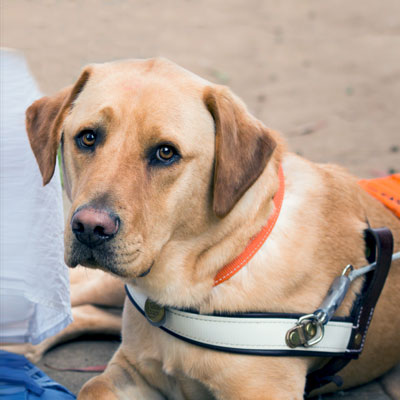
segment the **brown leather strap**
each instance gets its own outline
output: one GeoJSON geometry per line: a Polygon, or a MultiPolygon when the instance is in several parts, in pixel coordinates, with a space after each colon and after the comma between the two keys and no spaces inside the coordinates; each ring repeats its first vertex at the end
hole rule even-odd
{"type": "Polygon", "coordinates": [[[352,354],[352,358],[358,358],[363,349],[367,332],[378,300],[382,290],[391,265],[391,261],[393,253],[393,237],[391,231],[387,228],[381,228],[377,229],[367,229],[365,232],[365,237],[367,252],[369,248],[371,252],[367,261],[372,262],[376,257],[376,268],[367,274],[361,295],[355,305],[352,313],[355,319],[355,326],[351,336],[348,348],[352,354]]]}
{"type": "Polygon", "coordinates": [[[393,238],[391,232],[388,228],[381,228],[379,229],[369,229],[365,230],[365,238],[368,262],[372,262],[376,259],[376,268],[367,274],[361,293],[355,303],[351,314],[354,322],[353,331],[349,342],[348,351],[348,356],[344,357],[335,357],[331,359],[320,369],[309,374],[308,373],[305,390],[306,394],[331,382],[335,382],[339,387],[343,383],[342,378],[336,375],[342,369],[353,359],[358,358],[363,349],[368,328],[372,319],[373,313],[383,287],[391,265],[393,250],[393,238]]]}

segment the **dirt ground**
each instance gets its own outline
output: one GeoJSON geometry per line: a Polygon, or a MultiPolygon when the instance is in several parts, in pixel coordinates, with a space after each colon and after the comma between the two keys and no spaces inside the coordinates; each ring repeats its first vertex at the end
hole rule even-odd
{"type": "MultiPolygon", "coordinates": [[[[1,45],[22,50],[44,94],[50,94],[74,82],[84,64],[127,58],[166,57],[212,81],[228,85],[248,104],[250,110],[267,125],[283,133],[290,149],[314,161],[339,163],[355,174],[364,177],[373,177],[400,171],[400,2],[396,0],[325,0],[231,0],[227,1],[195,0],[130,0],[101,1],[97,0],[67,1],[45,0],[1,0],[1,45]]],[[[59,352],[63,363],[73,346],[76,355],[71,362],[94,364],[93,354],[101,353],[105,347],[98,341],[96,352],[88,345],[74,343],[49,352],[50,359],[59,352]]],[[[75,373],[52,374],[76,392],[89,376],[75,373]]],[[[386,399],[378,383],[374,383],[366,390],[378,390],[372,396],[353,391],[337,397],[386,399]]],[[[112,345],[108,353],[104,354],[104,362],[114,349],[112,345]]]]}

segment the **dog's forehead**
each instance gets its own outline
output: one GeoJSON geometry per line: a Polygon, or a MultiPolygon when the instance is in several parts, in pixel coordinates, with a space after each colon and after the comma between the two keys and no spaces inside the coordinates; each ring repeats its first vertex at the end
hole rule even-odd
{"type": "Polygon", "coordinates": [[[117,106],[122,110],[139,103],[150,108],[155,103],[162,107],[177,105],[183,101],[190,103],[190,99],[201,100],[204,87],[211,84],[207,81],[169,61],[164,59],[153,59],[149,60],[132,60],[90,65],[90,75],[83,90],[74,103],[74,107],[96,108],[108,106],[117,106]]]}
{"type": "Polygon", "coordinates": [[[141,120],[141,128],[147,130],[156,128],[165,129],[169,126],[173,129],[178,129],[182,131],[193,131],[190,125],[197,124],[198,129],[202,124],[206,130],[211,126],[211,116],[206,110],[202,97],[204,87],[210,85],[210,83],[169,61],[164,59],[154,59],[152,60],[134,60],[101,64],[91,66],[90,76],[84,88],[74,103],[71,117],[68,122],[73,124],[72,130],[77,131],[85,125],[91,125],[92,121],[106,119],[119,123],[141,120]]]}

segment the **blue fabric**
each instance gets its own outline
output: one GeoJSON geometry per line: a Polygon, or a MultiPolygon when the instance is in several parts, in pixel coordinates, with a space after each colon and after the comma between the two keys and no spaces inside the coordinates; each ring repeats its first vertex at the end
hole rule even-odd
{"type": "Polygon", "coordinates": [[[32,400],[36,399],[45,400],[71,400],[77,397],[67,389],[51,379],[42,371],[27,360],[24,356],[0,350],[0,400],[32,400]]]}

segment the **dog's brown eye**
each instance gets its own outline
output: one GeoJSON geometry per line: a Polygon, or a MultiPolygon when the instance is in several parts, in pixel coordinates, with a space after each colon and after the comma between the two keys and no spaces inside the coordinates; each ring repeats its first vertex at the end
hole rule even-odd
{"type": "Polygon", "coordinates": [[[158,159],[161,161],[167,161],[171,159],[174,155],[175,153],[173,147],[169,146],[163,146],[158,149],[156,154],[158,159]]]}
{"type": "Polygon", "coordinates": [[[91,147],[95,144],[96,140],[96,134],[92,131],[87,131],[82,134],[81,139],[82,144],[87,147],[91,147]]]}
{"type": "Polygon", "coordinates": [[[165,167],[169,166],[177,162],[181,159],[181,155],[175,146],[165,143],[149,149],[147,155],[149,165],[156,168],[165,167]]]}

